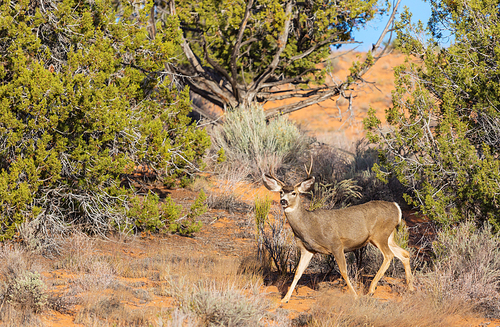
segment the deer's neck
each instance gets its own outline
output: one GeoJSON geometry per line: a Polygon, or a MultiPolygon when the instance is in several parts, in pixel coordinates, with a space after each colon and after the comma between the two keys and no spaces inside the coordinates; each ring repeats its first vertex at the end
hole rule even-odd
{"type": "Polygon", "coordinates": [[[304,228],[304,222],[305,218],[308,214],[308,213],[302,204],[302,203],[299,202],[294,208],[289,208],[285,209],[285,215],[290,225],[294,231],[298,231],[304,228]]]}

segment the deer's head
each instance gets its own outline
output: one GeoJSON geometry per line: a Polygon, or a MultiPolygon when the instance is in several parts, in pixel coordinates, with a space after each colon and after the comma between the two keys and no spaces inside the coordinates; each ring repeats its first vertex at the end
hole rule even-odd
{"type": "Polygon", "coordinates": [[[266,188],[274,192],[280,192],[280,203],[285,211],[286,212],[291,212],[298,208],[300,204],[300,193],[307,193],[311,189],[314,184],[315,179],[314,177],[310,177],[299,183],[293,186],[285,184],[273,176],[264,173],[263,178],[263,182],[266,188]]]}

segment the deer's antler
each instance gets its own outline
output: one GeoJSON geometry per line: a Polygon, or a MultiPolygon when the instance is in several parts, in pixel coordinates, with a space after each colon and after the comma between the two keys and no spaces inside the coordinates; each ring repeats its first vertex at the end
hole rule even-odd
{"type": "Polygon", "coordinates": [[[311,161],[309,169],[307,167],[305,163],[304,166],[304,167],[307,174],[307,178],[309,178],[312,170],[313,164],[313,157],[311,153],[311,161]]]}
{"type": "Polygon", "coordinates": [[[272,171],[274,170],[272,166],[270,168],[269,166],[269,171],[268,175],[278,182],[282,187],[285,186],[285,183],[280,180],[274,175],[272,171]]]}

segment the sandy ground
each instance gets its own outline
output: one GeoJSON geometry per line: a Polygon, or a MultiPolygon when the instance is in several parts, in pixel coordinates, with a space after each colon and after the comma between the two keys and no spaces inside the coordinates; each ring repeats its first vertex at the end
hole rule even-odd
{"type": "MultiPolygon", "coordinates": [[[[254,254],[256,248],[253,230],[253,217],[245,213],[231,213],[221,210],[210,210],[204,217],[204,228],[193,237],[184,237],[177,235],[153,235],[145,234],[125,240],[115,239],[97,241],[92,251],[96,251],[99,255],[126,261],[138,260],[150,256],[154,248],[168,248],[171,254],[189,252],[195,257],[205,257],[228,258],[238,260],[254,254]]],[[[319,141],[340,146],[354,142],[364,136],[361,122],[370,106],[377,110],[379,117],[383,117],[384,110],[391,105],[391,92],[394,88],[393,67],[404,62],[404,55],[395,53],[380,60],[364,78],[374,84],[366,84],[355,89],[352,115],[346,112],[347,100],[328,101],[291,114],[290,118],[296,122],[311,135],[315,136],[319,141]]],[[[275,305],[271,310],[286,309],[290,318],[295,318],[301,314],[310,312],[322,287],[327,287],[332,297],[344,293],[345,284],[339,278],[321,283],[315,282],[306,271],[305,275],[301,280],[289,303],[281,305],[279,302],[291,282],[290,278],[284,283],[276,283],[263,286],[260,291],[275,305]]],[[[55,259],[45,259],[45,268],[44,277],[51,290],[65,294],[74,288],[75,274],[67,269],[57,267],[55,259]]],[[[144,311],[166,312],[177,305],[173,297],[151,294],[146,300],[133,297],[124,298],[127,307],[144,311]]],[[[64,310],[58,311],[51,310],[42,314],[42,322],[48,326],[84,326],[75,322],[75,318],[84,305],[79,302],[64,310]]],[[[279,196],[266,190],[263,186],[241,185],[233,190],[251,206],[256,196],[269,196],[276,204],[279,196]]],[[[363,55],[354,53],[333,60],[333,67],[329,82],[345,78],[352,61],[363,55]]],[[[124,285],[134,285],[134,289],[148,289],[161,287],[161,281],[146,277],[119,277],[118,282],[124,285]]],[[[392,291],[393,286],[402,284],[403,280],[386,278],[383,285],[379,285],[374,296],[382,301],[397,300],[398,294],[392,291]]],[[[461,318],[453,318],[457,326],[500,325],[500,322],[479,318],[461,318]]],[[[188,204],[194,200],[196,193],[188,190],[165,190],[176,202],[188,204]]],[[[418,226],[423,223],[410,212],[405,212],[405,218],[410,226],[418,226]]],[[[92,291],[96,297],[114,291],[107,289],[100,291],[92,291]]],[[[81,299],[93,295],[89,291],[80,293],[76,296],[81,299]]],[[[276,102],[273,106],[281,104],[276,102]]]]}

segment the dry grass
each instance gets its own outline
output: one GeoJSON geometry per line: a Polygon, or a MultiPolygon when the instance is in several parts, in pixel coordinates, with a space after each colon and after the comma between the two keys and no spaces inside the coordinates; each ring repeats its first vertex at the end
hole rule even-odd
{"type": "MultiPolygon", "coordinates": [[[[40,316],[52,310],[75,316],[74,322],[86,326],[203,326],[224,320],[228,326],[245,326],[249,323],[259,325],[263,321],[276,321],[275,326],[285,326],[288,320],[282,315],[271,315],[266,312],[270,302],[260,292],[263,281],[261,276],[239,270],[241,261],[238,257],[226,257],[185,249],[179,244],[174,247],[161,241],[143,242],[138,256],[130,256],[127,244],[75,234],[63,242],[59,256],[51,260],[51,265],[42,266],[43,257],[16,246],[2,246],[0,256],[4,265],[0,267],[0,326],[44,326],[40,316]],[[158,297],[163,298],[174,298],[177,304],[167,309],[150,304],[158,297]],[[49,283],[45,284],[45,278],[40,278],[38,272],[52,276],[49,283]],[[25,284],[29,280],[29,288],[17,287],[25,284]]],[[[136,253],[138,247],[133,238],[128,240],[136,253]]]]}
{"type": "Polygon", "coordinates": [[[75,318],[75,323],[87,326],[146,326],[152,324],[156,314],[140,309],[132,309],[124,304],[131,298],[131,294],[123,291],[119,292],[115,291],[112,295],[104,295],[92,294],[85,297],[82,304],[82,309],[79,310],[75,318]]]}
{"type": "Polygon", "coordinates": [[[418,293],[405,295],[399,301],[385,301],[365,296],[355,298],[350,295],[334,296],[327,294],[319,297],[318,301],[313,309],[311,320],[308,325],[317,327],[332,326],[370,326],[375,327],[408,326],[406,327],[418,326],[422,327],[429,326],[454,326],[452,322],[448,323],[447,320],[450,316],[450,312],[437,310],[432,303],[428,303],[425,293],[418,293]]]}
{"type": "Polygon", "coordinates": [[[478,228],[468,221],[450,229],[441,231],[433,245],[435,256],[434,269],[421,278],[421,284],[441,307],[456,303],[459,312],[463,306],[470,307],[477,313],[495,318],[500,318],[500,235],[492,233],[492,227],[488,225],[478,228]]]}
{"type": "MultiPolygon", "coordinates": [[[[286,310],[273,310],[279,305],[271,302],[270,297],[262,292],[265,277],[261,264],[241,259],[252,256],[252,251],[242,247],[228,255],[221,255],[211,243],[221,236],[214,230],[215,235],[192,238],[169,237],[148,239],[136,237],[127,238],[126,242],[91,238],[81,234],[75,234],[63,242],[59,256],[48,261],[38,254],[17,246],[1,246],[0,251],[0,283],[0,326],[43,326],[42,316],[54,310],[75,318],[75,322],[88,326],[207,326],[213,325],[238,326],[437,326],[455,325],[455,317],[479,314],[496,316],[498,299],[498,239],[483,229],[474,229],[469,225],[441,235],[434,247],[439,259],[432,272],[417,272],[415,283],[418,290],[409,294],[405,286],[390,282],[395,300],[387,301],[361,296],[356,300],[347,295],[338,295],[338,286],[334,286],[337,293],[319,291],[319,295],[311,301],[317,301],[309,315],[298,316],[292,323],[286,310]],[[14,285],[25,285],[27,273],[39,273],[40,277],[28,279],[28,293],[19,293],[18,301],[8,301],[7,290],[14,285]],[[481,274],[494,278],[471,279],[481,274]],[[39,306],[36,299],[45,299],[44,304],[39,306]],[[160,307],[159,302],[169,303],[160,307]]],[[[365,254],[367,266],[359,272],[353,255],[349,255],[350,275],[365,283],[366,274],[372,274],[379,268],[381,259],[377,249],[368,249],[365,254]]],[[[404,277],[398,260],[390,269],[386,276],[404,277]]],[[[334,264],[322,262],[321,273],[327,272],[334,264]]],[[[310,278],[311,288],[319,281],[310,278]]],[[[310,274],[315,268],[313,264],[305,274],[310,274]]],[[[277,301],[277,293],[271,296],[277,301]]],[[[278,237],[268,234],[270,239],[278,237]]]]}
{"type": "Polygon", "coordinates": [[[224,164],[217,167],[216,171],[217,179],[213,188],[213,191],[209,193],[207,200],[207,207],[214,209],[221,209],[229,212],[248,211],[249,207],[239,195],[234,190],[242,183],[246,181],[246,177],[250,174],[250,169],[245,165],[237,167],[226,164],[224,164]]]}
{"type": "Polygon", "coordinates": [[[5,327],[38,327],[44,326],[40,316],[31,311],[26,311],[20,310],[14,306],[9,304],[4,304],[0,313],[0,326],[5,327]]]}
{"type": "MultiPolygon", "coordinates": [[[[397,301],[380,300],[365,296],[355,299],[349,295],[341,296],[326,294],[320,296],[315,306],[311,318],[303,317],[308,326],[445,326],[456,326],[463,317],[471,317],[478,315],[499,318],[499,291],[500,277],[499,240],[497,235],[492,234],[489,226],[477,228],[468,222],[438,233],[437,241],[433,245],[436,256],[433,268],[426,271],[416,271],[415,282],[418,291],[412,293],[400,288],[401,295],[397,301]]],[[[369,260],[377,263],[378,258],[369,260]]]]}
{"type": "Polygon", "coordinates": [[[87,269],[94,259],[96,240],[80,232],[76,232],[62,241],[62,248],[60,255],[54,263],[56,269],[63,268],[73,272],[85,271],[87,269]]]}

